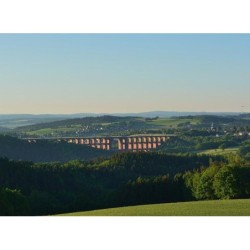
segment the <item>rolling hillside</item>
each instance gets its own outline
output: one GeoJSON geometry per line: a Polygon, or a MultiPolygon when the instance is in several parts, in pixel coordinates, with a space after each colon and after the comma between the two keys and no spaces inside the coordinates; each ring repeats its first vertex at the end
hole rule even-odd
{"type": "Polygon", "coordinates": [[[28,126],[23,126],[18,128],[18,130],[35,130],[47,128],[54,128],[70,126],[82,125],[95,124],[111,123],[118,122],[127,121],[135,119],[134,117],[123,117],[113,116],[109,116],[103,115],[105,116],[93,117],[76,118],[72,119],[65,119],[63,120],[46,123],[41,123],[28,126]]]}
{"type": "Polygon", "coordinates": [[[17,134],[24,133],[29,136],[36,136],[40,137],[47,136],[71,136],[75,135],[84,136],[93,136],[130,134],[132,132],[130,131],[143,132],[144,130],[153,127],[149,124],[145,124],[144,118],[134,117],[126,117],[108,116],[104,116],[96,117],[90,117],[70,119],[52,122],[50,123],[42,123],[29,126],[25,126],[16,128],[15,131],[17,134]]]}
{"type": "Polygon", "coordinates": [[[242,199],[240,200],[225,200],[203,201],[186,202],[172,203],[160,204],[148,205],[134,206],[115,208],[96,210],[84,212],[79,212],[64,214],[59,215],[62,216],[250,216],[250,199],[242,199]]]}
{"type": "Polygon", "coordinates": [[[159,116],[157,116],[150,118],[135,116],[120,116],[102,115],[104,116],[87,117],[61,120],[50,122],[45,122],[27,126],[23,126],[17,127],[14,131],[19,134],[23,133],[34,136],[64,136],[68,134],[86,135],[117,135],[123,133],[123,134],[140,133],[159,130],[158,131],[172,129],[183,130],[201,129],[206,130],[211,128],[211,124],[223,131],[223,129],[228,129],[235,126],[242,127],[250,126],[250,120],[245,117],[237,116],[225,116],[211,115],[183,116],[163,118],[159,116]]]}

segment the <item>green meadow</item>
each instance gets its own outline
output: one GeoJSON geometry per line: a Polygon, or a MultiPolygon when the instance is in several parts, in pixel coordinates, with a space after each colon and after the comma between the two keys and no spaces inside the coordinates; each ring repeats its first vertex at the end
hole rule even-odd
{"type": "Polygon", "coordinates": [[[188,202],[170,203],[163,204],[145,205],[124,207],[105,209],[97,210],[82,212],[69,213],[65,214],[60,214],[60,216],[250,216],[250,199],[239,199],[237,200],[223,200],[201,201],[188,202]]]}
{"type": "Polygon", "coordinates": [[[200,119],[188,119],[170,118],[160,118],[155,120],[146,122],[147,124],[157,126],[164,127],[169,128],[167,127],[172,127],[176,128],[178,125],[182,124],[189,123],[193,125],[196,125],[200,123],[200,119]]]}
{"type": "Polygon", "coordinates": [[[205,150],[197,152],[199,154],[214,155],[222,155],[235,154],[237,153],[239,148],[237,147],[233,147],[231,148],[221,149],[217,148],[219,149],[213,149],[205,150]]]}
{"type": "Polygon", "coordinates": [[[73,125],[75,126],[67,127],[51,128],[38,129],[38,130],[31,131],[25,132],[29,135],[33,135],[42,136],[47,135],[51,134],[50,135],[54,133],[55,134],[62,132],[74,132],[82,126],[78,125],[73,125]]]}

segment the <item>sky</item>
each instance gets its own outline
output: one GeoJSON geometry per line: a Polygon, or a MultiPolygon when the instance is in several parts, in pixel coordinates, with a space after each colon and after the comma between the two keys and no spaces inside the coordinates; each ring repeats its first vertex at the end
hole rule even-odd
{"type": "Polygon", "coordinates": [[[153,111],[242,112],[250,112],[250,34],[0,34],[0,114],[50,114],[86,113],[119,113],[153,111]]]}

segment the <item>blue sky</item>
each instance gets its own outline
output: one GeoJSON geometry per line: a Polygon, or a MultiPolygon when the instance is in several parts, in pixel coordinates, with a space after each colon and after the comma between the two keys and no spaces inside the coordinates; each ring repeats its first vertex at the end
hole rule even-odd
{"type": "Polygon", "coordinates": [[[179,111],[250,111],[250,34],[244,34],[0,34],[0,113],[52,113],[105,112],[134,112],[158,110],[179,111]]]}

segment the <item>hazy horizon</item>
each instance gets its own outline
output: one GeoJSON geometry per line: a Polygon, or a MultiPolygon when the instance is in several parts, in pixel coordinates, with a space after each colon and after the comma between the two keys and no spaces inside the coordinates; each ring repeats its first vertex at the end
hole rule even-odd
{"type": "Polygon", "coordinates": [[[0,100],[0,114],[66,114],[89,113],[135,113],[156,111],[193,112],[249,112],[250,106],[249,96],[250,90],[250,34],[245,34],[0,34],[0,100]]]}
{"type": "Polygon", "coordinates": [[[15,115],[32,115],[36,116],[43,115],[59,115],[57,116],[64,115],[82,115],[80,114],[87,115],[111,115],[117,115],[122,114],[120,115],[130,114],[157,113],[184,113],[197,113],[197,114],[201,113],[216,114],[216,113],[221,114],[228,114],[232,113],[239,114],[245,114],[250,113],[246,111],[242,112],[238,111],[239,112],[223,111],[185,111],[165,110],[153,110],[152,111],[148,111],[128,112],[113,112],[115,113],[109,112],[82,112],[62,113],[0,113],[0,116],[15,115]]]}

